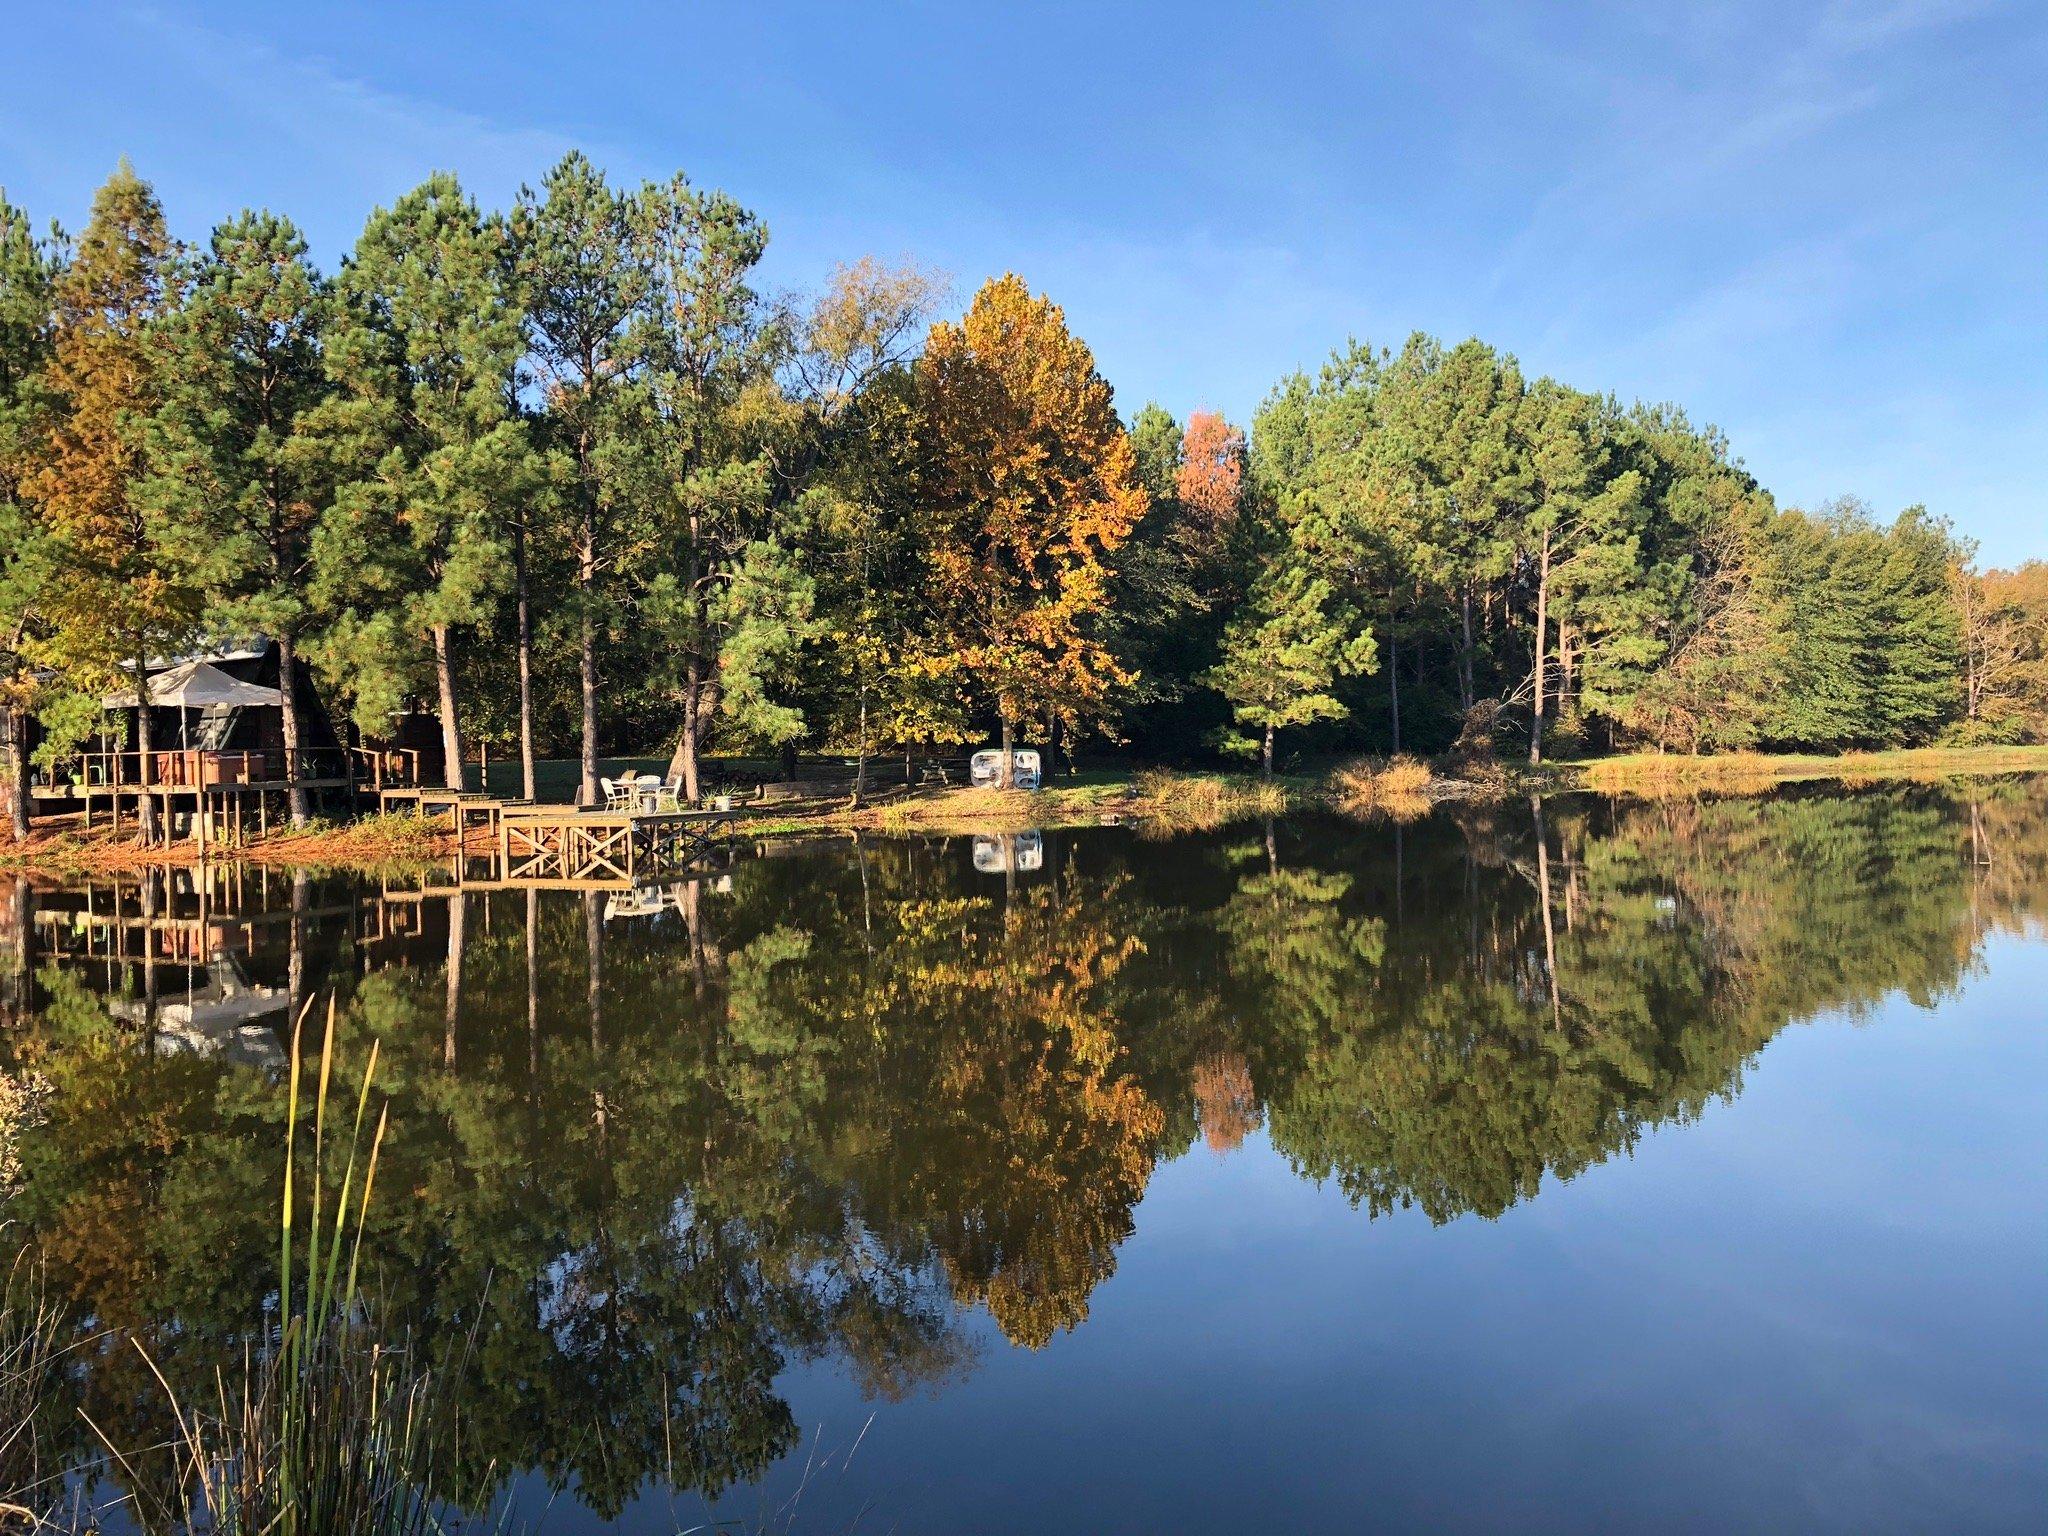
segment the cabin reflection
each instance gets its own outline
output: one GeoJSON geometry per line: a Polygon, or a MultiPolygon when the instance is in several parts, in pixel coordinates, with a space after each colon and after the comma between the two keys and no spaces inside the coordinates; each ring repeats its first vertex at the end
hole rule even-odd
{"type": "MultiPolygon", "coordinates": [[[[320,990],[381,971],[447,970],[455,995],[471,933],[489,935],[500,919],[535,927],[542,887],[504,881],[472,861],[381,878],[280,870],[244,862],[175,866],[63,884],[0,871],[0,1024],[23,1022],[50,1005],[54,977],[99,999],[110,1019],[139,1031],[157,1053],[215,1056],[232,1063],[278,1069],[286,1063],[291,1022],[320,990]]],[[[655,882],[620,882],[581,893],[593,922],[658,932],[672,926],[699,956],[704,950],[704,898],[734,889],[729,871],[655,882]]],[[[601,960],[601,937],[593,930],[593,968],[601,960]]],[[[530,991],[538,992],[539,975],[529,971],[530,991]]]]}

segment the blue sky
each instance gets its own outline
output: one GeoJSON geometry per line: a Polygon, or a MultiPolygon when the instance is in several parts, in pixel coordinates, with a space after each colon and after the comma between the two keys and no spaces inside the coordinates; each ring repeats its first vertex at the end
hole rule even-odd
{"type": "Polygon", "coordinates": [[[755,206],[775,235],[769,281],[798,288],[860,253],[913,258],[951,273],[963,300],[986,274],[1013,268],[1064,304],[1129,411],[1148,398],[1247,417],[1274,380],[1354,334],[1395,345],[1412,329],[1483,337],[1578,385],[1680,403],[1730,432],[1739,455],[1787,502],[1858,493],[1886,514],[1921,500],[1979,540],[1994,563],[2048,554],[2048,11],[2042,0],[1772,0],[1768,3],[983,5],[974,3],[301,4],[45,5],[11,14],[0,114],[0,186],[38,215],[79,222],[93,188],[124,151],[156,185],[188,238],[245,204],[292,213],[331,266],[375,205],[443,167],[499,203],[573,145],[629,181],[680,169],[755,206]]]}

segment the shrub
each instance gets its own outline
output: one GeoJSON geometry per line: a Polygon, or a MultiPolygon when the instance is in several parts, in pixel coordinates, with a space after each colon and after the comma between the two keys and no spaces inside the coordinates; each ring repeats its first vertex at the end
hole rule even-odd
{"type": "Polygon", "coordinates": [[[1431,804],[1428,793],[1434,777],[1427,763],[1405,755],[1386,761],[1365,757],[1342,766],[1332,775],[1331,788],[1340,809],[1359,815],[1386,815],[1398,820],[1411,820],[1427,813],[1431,804]]]}
{"type": "Polygon", "coordinates": [[[1292,800],[1284,786],[1264,780],[1239,780],[1217,775],[1186,775],[1163,769],[1141,770],[1133,779],[1133,791],[1146,805],[1151,824],[1166,830],[1208,830],[1239,818],[1285,814],[1292,800]]]}

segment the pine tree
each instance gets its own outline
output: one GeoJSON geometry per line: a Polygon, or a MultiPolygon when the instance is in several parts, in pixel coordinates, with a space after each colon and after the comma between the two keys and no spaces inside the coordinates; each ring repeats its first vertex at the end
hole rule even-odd
{"type": "MultiPolygon", "coordinates": [[[[593,803],[597,795],[599,640],[612,619],[607,579],[627,556],[629,509],[622,507],[623,443],[633,413],[618,397],[632,386],[638,370],[630,339],[631,322],[646,302],[650,275],[634,239],[632,200],[616,192],[584,155],[571,152],[547,175],[539,193],[524,189],[513,220],[515,262],[529,332],[528,365],[540,393],[546,440],[569,459],[572,517],[567,539],[573,560],[579,671],[582,803],[593,803]]],[[[522,514],[512,520],[514,575],[519,615],[520,737],[524,795],[535,794],[527,546],[530,521],[522,514]]]]}
{"type": "Polygon", "coordinates": [[[1231,703],[1235,720],[1257,736],[1232,738],[1226,743],[1233,751],[1259,752],[1264,776],[1273,776],[1276,732],[1282,728],[1344,717],[1348,709],[1330,690],[1338,678],[1370,671],[1377,662],[1374,636],[1333,603],[1331,582],[1313,573],[1311,561],[1290,550],[1269,565],[1254,584],[1246,606],[1232,619],[1224,635],[1222,661],[1203,678],[1231,703]]]}
{"type": "Polygon", "coordinates": [[[1512,538],[1534,585],[1529,763],[1540,763],[1546,707],[1552,702],[1548,664],[1552,644],[1562,647],[1560,620],[1574,620],[1580,628],[1625,633],[1629,619],[1612,605],[1626,596],[1628,577],[1638,556],[1643,507],[1641,473],[1615,459],[1603,401],[1542,379],[1523,402],[1522,431],[1532,477],[1531,496],[1512,538]]]}
{"type": "Polygon", "coordinates": [[[1147,402],[1130,421],[1128,431],[1135,457],[1138,476],[1153,504],[1171,503],[1177,499],[1182,457],[1184,430],[1170,412],[1156,402],[1147,402]]]}
{"type": "Polygon", "coordinates": [[[786,427],[787,406],[772,376],[784,329],[750,284],[769,238],[759,219],[721,192],[701,192],[680,176],[643,187],[633,202],[634,238],[648,277],[646,297],[631,336],[642,371],[633,473],[653,529],[646,607],[650,628],[659,636],[657,669],[680,705],[682,718],[670,767],[690,799],[701,792],[701,759],[724,693],[721,662],[731,620],[760,608],[729,601],[723,595],[750,546],[767,536],[773,491],[768,442],[786,427]]]}
{"type": "Polygon", "coordinates": [[[36,688],[34,672],[22,652],[36,622],[40,566],[34,510],[20,496],[20,481],[30,467],[30,451],[46,429],[49,402],[43,379],[54,331],[54,287],[62,265],[58,237],[37,238],[25,213],[0,197],[0,750],[6,757],[4,793],[9,825],[17,839],[29,836],[31,805],[27,735],[36,688]]]}
{"type": "Polygon", "coordinates": [[[1962,625],[1951,580],[1952,567],[1968,558],[1946,521],[1932,517],[1923,506],[1914,506],[1901,513],[1884,535],[1884,557],[1878,569],[1879,605],[1873,637],[1882,647],[1874,697],[1876,737],[1888,744],[1910,745],[1927,742],[1964,711],[1964,659],[1962,625]]]}
{"type": "Polygon", "coordinates": [[[298,826],[307,819],[297,690],[314,535],[330,495],[308,421],[328,390],[319,350],[324,285],[307,260],[305,239],[291,222],[274,214],[245,212],[213,231],[209,256],[197,267],[187,305],[164,329],[162,401],[151,427],[152,471],[143,493],[162,515],[178,557],[206,589],[206,627],[215,637],[260,632],[276,645],[290,818],[298,826]]]}
{"type": "Polygon", "coordinates": [[[532,487],[537,465],[511,397],[524,326],[509,278],[503,230],[484,219],[453,176],[439,173],[387,209],[376,210],[337,280],[338,312],[324,351],[334,392],[312,422],[338,481],[332,514],[322,520],[313,544],[314,598],[330,616],[321,646],[325,667],[349,683],[359,721],[372,726],[386,720],[431,675],[438,701],[448,788],[465,787],[454,652],[457,636],[485,622],[506,576],[508,512],[532,487]]]}

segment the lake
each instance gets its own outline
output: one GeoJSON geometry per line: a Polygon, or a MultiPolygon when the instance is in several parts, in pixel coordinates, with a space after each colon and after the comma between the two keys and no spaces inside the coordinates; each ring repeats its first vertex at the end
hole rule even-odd
{"type": "MultiPolygon", "coordinates": [[[[1407,825],[1309,817],[1166,835],[1134,827],[744,847],[701,876],[628,892],[542,891],[228,868],[88,886],[0,880],[0,1041],[10,1073],[47,1091],[16,1132],[8,1217],[39,1245],[79,1334],[135,1333],[186,1383],[239,1359],[272,1310],[289,1016],[337,998],[341,1080],[353,1084],[374,1039],[391,1118],[364,1245],[380,1308],[459,1371],[467,1457],[541,1531],[667,1533],[719,1519],[744,1530],[953,1532],[1536,1531],[2040,1531],[2048,1478],[2048,785],[2006,783],[1629,803],[1580,798],[1446,810],[1407,825]]],[[[79,1351],[55,1420],[81,1409],[132,1445],[163,1433],[163,1399],[133,1350],[97,1339],[79,1351]]]]}

